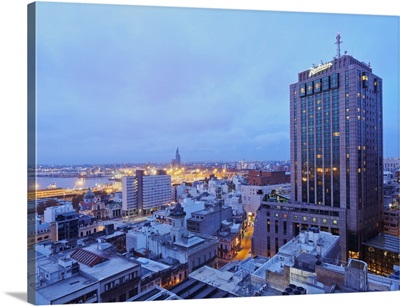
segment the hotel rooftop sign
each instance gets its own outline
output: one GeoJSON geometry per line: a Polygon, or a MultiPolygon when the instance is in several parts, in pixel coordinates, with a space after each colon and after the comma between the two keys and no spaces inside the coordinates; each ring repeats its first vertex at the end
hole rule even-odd
{"type": "Polygon", "coordinates": [[[329,63],[321,64],[320,64],[316,67],[310,68],[309,73],[309,77],[310,77],[329,68],[333,65],[332,64],[330,61],[329,63]]]}

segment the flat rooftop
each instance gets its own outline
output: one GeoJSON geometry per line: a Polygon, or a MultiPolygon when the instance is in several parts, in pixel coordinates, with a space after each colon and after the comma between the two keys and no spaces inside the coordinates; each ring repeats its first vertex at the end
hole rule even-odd
{"type": "Polygon", "coordinates": [[[377,236],[363,243],[363,245],[380,249],[392,252],[398,254],[400,253],[400,237],[390,235],[381,233],[377,236]]]}
{"type": "Polygon", "coordinates": [[[158,261],[154,261],[150,259],[140,257],[135,259],[136,261],[140,262],[141,266],[153,272],[157,272],[165,270],[169,268],[170,268],[170,266],[159,262],[158,261]]]}
{"type": "Polygon", "coordinates": [[[326,253],[331,249],[333,245],[339,241],[339,236],[333,235],[331,233],[320,231],[313,231],[311,230],[302,232],[280,248],[278,253],[270,259],[252,274],[258,277],[265,278],[265,271],[269,271],[278,273],[282,272],[285,266],[293,267],[295,263],[295,259],[304,254],[311,255],[319,255],[323,258],[326,253]]]}
{"type": "Polygon", "coordinates": [[[94,282],[88,278],[80,274],[77,275],[73,276],[64,280],[60,281],[48,286],[44,286],[38,289],[36,293],[40,296],[36,296],[39,302],[43,298],[51,301],[56,300],[73,293],[77,291],[83,290],[87,287],[89,287],[97,282],[94,282]]]}
{"type": "Polygon", "coordinates": [[[150,288],[127,300],[127,302],[142,301],[151,301],[170,300],[175,300],[182,299],[175,294],[161,287],[157,286],[154,286],[150,288]]]}
{"type": "Polygon", "coordinates": [[[229,292],[234,293],[238,290],[238,284],[242,281],[242,277],[240,277],[231,272],[227,271],[221,271],[207,266],[203,266],[189,275],[190,278],[198,280],[202,282],[222,289],[229,292]]]}
{"type": "Polygon", "coordinates": [[[188,279],[176,285],[169,290],[175,294],[183,299],[195,299],[216,298],[222,298],[237,297],[237,295],[217,287],[200,281],[192,278],[188,278],[188,279]]]}
{"type": "Polygon", "coordinates": [[[332,234],[328,232],[320,231],[307,230],[307,231],[302,232],[297,236],[288,242],[279,249],[279,253],[283,254],[292,255],[296,257],[303,253],[307,253],[313,255],[321,255],[322,258],[331,248],[335,243],[339,241],[339,236],[332,234]]]}

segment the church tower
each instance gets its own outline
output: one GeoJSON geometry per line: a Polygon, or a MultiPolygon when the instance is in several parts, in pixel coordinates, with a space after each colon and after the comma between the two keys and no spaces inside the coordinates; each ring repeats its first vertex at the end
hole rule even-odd
{"type": "Polygon", "coordinates": [[[181,162],[181,157],[179,152],[179,148],[178,147],[176,151],[175,164],[178,166],[180,166],[181,162]]]}
{"type": "Polygon", "coordinates": [[[172,217],[172,227],[170,231],[173,241],[173,243],[182,243],[182,237],[187,236],[188,231],[185,225],[185,218],[186,212],[184,211],[182,206],[178,203],[170,212],[170,217],[172,217]]]}

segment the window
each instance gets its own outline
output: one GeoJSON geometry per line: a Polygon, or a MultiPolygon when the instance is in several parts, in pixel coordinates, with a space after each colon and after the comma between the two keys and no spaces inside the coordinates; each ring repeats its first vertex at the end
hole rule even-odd
{"type": "Polygon", "coordinates": [[[327,77],[322,78],[322,82],[321,87],[322,85],[322,91],[328,91],[330,89],[329,82],[329,76],[325,76],[327,77]]]}
{"type": "Polygon", "coordinates": [[[105,285],[105,290],[107,291],[113,288],[114,286],[114,281],[113,281],[111,282],[110,282],[106,284],[105,285]]]}
{"type": "Polygon", "coordinates": [[[331,89],[335,89],[339,87],[339,75],[337,72],[336,74],[332,74],[330,77],[330,87],[331,89]]]}
{"type": "Polygon", "coordinates": [[[306,94],[306,89],[305,84],[301,84],[303,85],[300,85],[300,97],[304,97],[306,94]]]}
{"type": "Polygon", "coordinates": [[[313,93],[313,81],[307,83],[306,94],[308,95],[312,95],[313,93]]]}
{"type": "Polygon", "coordinates": [[[320,93],[321,91],[321,79],[314,81],[314,93],[320,93]]]}
{"type": "Polygon", "coordinates": [[[363,71],[362,76],[362,84],[363,88],[367,88],[369,86],[368,77],[368,76],[365,71],[364,73],[363,71]]]}

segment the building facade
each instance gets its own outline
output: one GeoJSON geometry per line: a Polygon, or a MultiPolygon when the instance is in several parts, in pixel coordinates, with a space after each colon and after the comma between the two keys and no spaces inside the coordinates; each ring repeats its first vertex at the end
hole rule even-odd
{"type": "Polygon", "coordinates": [[[385,158],[384,161],[384,171],[389,171],[393,173],[396,171],[400,169],[400,158],[385,158]]]}
{"type": "Polygon", "coordinates": [[[249,170],[248,173],[248,181],[249,185],[263,186],[290,183],[290,174],[288,174],[284,171],[273,171],[253,170],[249,170]]]}
{"type": "Polygon", "coordinates": [[[241,198],[243,205],[243,207],[247,214],[250,222],[253,222],[259,208],[262,200],[266,194],[270,194],[274,190],[281,194],[288,192],[290,192],[290,184],[281,184],[261,186],[254,185],[248,184],[250,185],[241,185],[241,198]]]}
{"type": "Polygon", "coordinates": [[[232,208],[228,206],[224,206],[222,201],[219,201],[215,203],[205,203],[205,209],[200,211],[192,212],[191,217],[186,220],[187,224],[187,229],[192,232],[197,233],[209,235],[214,235],[219,231],[223,220],[232,220],[232,208]]]}
{"type": "Polygon", "coordinates": [[[400,237],[386,234],[379,234],[378,236],[374,237],[363,243],[363,247],[364,251],[363,253],[364,257],[363,259],[368,265],[368,271],[369,271],[375,274],[386,276],[393,274],[395,266],[400,266],[400,237]]]}
{"type": "Polygon", "coordinates": [[[166,174],[165,171],[159,170],[156,175],[146,175],[143,170],[136,170],[136,176],[128,176],[122,177],[122,210],[125,215],[148,215],[153,210],[161,209],[164,205],[170,204],[171,200],[171,176],[166,174]]]}

